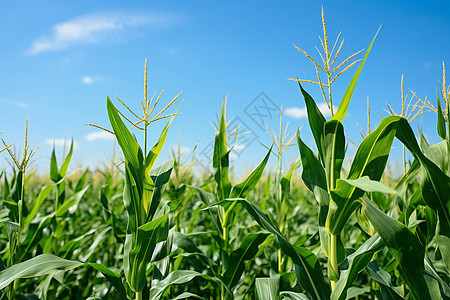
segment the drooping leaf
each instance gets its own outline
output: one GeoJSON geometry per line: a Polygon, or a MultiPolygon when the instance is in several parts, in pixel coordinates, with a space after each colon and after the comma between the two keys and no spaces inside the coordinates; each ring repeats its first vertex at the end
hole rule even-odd
{"type": "Polygon", "coordinates": [[[150,292],[150,299],[155,300],[159,300],[163,296],[165,291],[173,285],[184,284],[189,282],[196,277],[200,277],[212,282],[213,283],[217,283],[216,279],[207,275],[199,273],[195,271],[187,270],[178,270],[171,273],[164,279],[158,282],[151,287],[150,292]]]}
{"type": "Polygon", "coordinates": [[[404,298],[400,295],[401,291],[401,287],[394,287],[391,282],[391,277],[389,273],[379,268],[379,267],[376,261],[371,261],[368,265],[366,269],[370,277],[378,283],[380,287],[381,295],[383,300],[403,300],[404,298]]]}
{"type": "Polygon", "coordinates": [[[366,192],[378,192],[386,194],[397,194],[399,193],[395,190],[387,186],[379,181],[371,180],[368,176],[364,176],[357,179],[340,179],[342,180],[353,186],[358,188],[366,192]]]}
{"type": "Polygon", "coordinates": [[[123,297],[126,298],[126,293],[119,274],[113,271],[98,263],[88,263],[79,261],[62,259],[52,254],[45,253],[26,261],[14,265],[0,272],[0,290],[4,288],[18,278],[27,278],[45,275],[55,271],[56,270],[70,270],[84,265],[88,265],[101,272],[114,286],[123,297]]]}
{"type": "Polygon", "coordinates": [[[439,167],[423,154],[414,136],[414,134],[407,120],[403,118],[399,119],[397,128],[396,137],[405,145],[415,158],[421,165],[422,170],[421,181],[421,186],[422,196],[425,201],[439,216],[440,230],[440,234],[450,237],[450,177],[445,174],[439,167]]]}
{"type": "Polygon", "coordinates": [[[281,250],[286,256],[290,257],[295,265],[296,274],[299,285],[309,293],[313,299],[328,299],[331,293],[329,285],[325,281],[318,259],[311,251],[305,248],[297,247],[289,243],[285,236],[280,232],[278,228],[273,225],[268,215],[260,210],[258,207],[244,199],[228,199],[224,201],[231,202],[236,201],[243,205],[246,210],[261,227],[273,234],[277,240],[281,250]]]}
{"type": "Polygon", "coordinates": [[[436,296],[440,297],[440,295],[435,295],[430,289],[425,279],[424,259],[425,251],[418,239],[408,228],[396,220],[388,216],[382,212],[367,198],[363,196],[362,201],[364,213],[368,218],[393,256],[399,264],[401,274],[410,289],[414,299],[437,299],[436,296]]]}

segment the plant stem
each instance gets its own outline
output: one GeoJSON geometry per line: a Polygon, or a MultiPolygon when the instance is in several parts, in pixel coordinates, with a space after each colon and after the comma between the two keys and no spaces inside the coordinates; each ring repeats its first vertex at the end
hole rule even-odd
{"type": "MultiPolygon", "coordinates": [[[[339,276],[338,271],[337,251],[337,235],[331,234],[330,243],[330,254],[329,261],[331,273],[333,277],[334,277],[336,273],[337,278],[339,276]]],[[[334,280],[331,280],[331,286],[332,290],[334,290],[337,280],[338,279],[334,280]]]]}
{"type": "Polygon", "coordinates": [[[144,129],[144,164],[146,159],[147,153],[147,124],[145,124],[144,129]]]}
{"type": "Polygon", "coordinates": [[[330,76],[328,76],[328,90],[329,98],[330,106],[331,116],[333,117],[334,115],[332,102],[331,89],[331,85],[330,76]]]}
{"type": "Polygon", "coordinates": [[[142,300],[142,292],[136,292],[135,297],[136,300],[142,300]]]}

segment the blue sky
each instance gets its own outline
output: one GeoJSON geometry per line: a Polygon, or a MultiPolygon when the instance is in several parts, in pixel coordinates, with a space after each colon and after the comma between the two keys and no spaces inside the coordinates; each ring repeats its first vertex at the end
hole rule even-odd
{"type": "MultiPolygon", "coordinates": [[[[362,139],[357,124],[366,127],[366,98],[370,98],[373,129],[379,121],[388,101],[397,112],[401,104],[400,81],[403,73],[405,90],[409,100],[412,91],[436,104],[435,88],[442,76],[442,62],[449,64],[450,1],[284,1],[229,1],[225,2],[201,1],[85,1],[4,1],[0,6],[0,113],[0,130],[5,141],[22,143],[25,120],[29,120],[29,135],[34,146],[40,145],[38,164],[47,170],[53,143],[61,157],[62,140],[74,139],[76,147],[73,165],[94,165],[107,160],[112,151],[113,143],[110,137],[84,124],[93,123],[110,128],[106,111],[106,97],[117,96],[137,110],[143,98],[144,59],[148,58],[149,78],[149,95],[165,90],[161,101],[164,105],[180,92],[183,102],[180,111],[170,130],[166,150],[177,143],[178,134],[183,148],[189,153],[197,143],[196,158],[201,161],[202,153],[207,153],[215,131],[210,124],[215,120],[215,112],[220,110],[223,97],[228,95],[228,114],[252,133],[237,146],[236,163],[241,168],[253,165],[264,157],[264,147],[248,138],[257,137],[263,143],[270,144],[270,137],[251,115],[251,110],[257,101],[270,101],[276,107],[284,106],[284,122],[289,122],[290,131],[295,132],[297,125],[302,126],[302,137],[311,145],[312,140],[304,111],[304,103],[296,83],[287,79],[297,77],[316,80],[314,65],[293,47],[293,43],[320,60],[314,46],[321,46],[318,36],[322,35],[321,8],[323,3],[326,16],[329,41],[333,43],[339,32],[345,41],[338,63],[356,51],[367,48],[381,23],[382,28],[364,68],[352,99],[348,115],[344,121],[346,134],[358,144],[362,139]]],[[[428,111],[412,128],[421,124],[432,144],[439,141],[435,129],[436,115],[428,111]]],[[[333,96],[337,102],[342,96],[356,68],[352,68],[334,83],[333,96]]],[[[313,84],[304,84],[305,88],[319,103],[323,102],[320,89],[313,84]]],[[[263,120],[274,130],[278,125],[277,110],[263,120]]],[[[155,140],[164,123],[150,127],[150,134],[155,140]]],[[[287,162],[298,156],[298,150],[293,147],[286,154],[287,162]]],[[[2,152],[0,166],[4,166],[6,155],[2,152]]],[[[349,144],[349,155],[357,149],[349,144]]]]}

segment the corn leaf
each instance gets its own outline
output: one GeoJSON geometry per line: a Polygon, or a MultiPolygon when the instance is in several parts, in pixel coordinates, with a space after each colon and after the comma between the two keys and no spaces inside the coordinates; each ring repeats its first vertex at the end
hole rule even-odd
{"type": "Polygon", "coordinates": [[[155,300],[159,300],[163,296],[165,291],[173,285],[175,285],[187,283],[197,277],[200,277],[213,283],[217,283],[216,279],[210,276],[193,271],[189,270],[178,270],[171,273],[164,279],[154,284],[150,290],[150,299],[155,300]]]}
{"type": "Polygon", "coordinates": [[[319,159],[323,159],[322,146],[322,141],[323,131],[324,125],[326,121],[312,97],[303,89],[303,88],[299,81],[298,83],[301,91],[306,105],[309,125],[316,143],[319,153],[319,159]]]}
{"type": "Polygon", "coordinates": [[[24,228],[26,228],[35,217],[37,214],[43,203],[53,189],[55,185],[47,185],[43,187],[42,187],[39,193],[32,203],[33,206],[32,206],[31,210],[25,220],[24,228]]]}
{"type": "Polygon", "coordinates": [[[379,268],[378,264],[374,260],[368,264],[366,270],[370,277],[378,283],[380,288],[381,295],[383,300],[403,300],[404,298],[400,295],[401,291],[401,287],[394,287],[391,282],[391,277],[389,273],[379,268]]]}
{"type": "Polygon", "coordinates": [[[260,244],[264,242],[269,234],[265,233],[260,233],[256,234],[250,234],[246,235],[239,248],[230,253],[229,263],[223,276],[224,277],[224,281],[230,289],[236,286],[239,282],[240,278],[244,272],[245,266],[244,262],[253,259],[258,252],[260,244]]]}
{"type": "Polygon", "coordinates": [[[325,282],[323,274],[317,258],[311,251],[305,248],[297,247],[289,243],[285,236],[280,232],[278,228],[273,225],[268,215],[251,203],[243,199],[228,199],[225,201],[230,202],[237,201],[244,206],[247,211],[260,226],[274,235],[277,240],[281,250],[285,255],[290,257],[295,265],[296,274],[299,285],[310,294],[313,299],[328,299],[330,295],[330,286],[325,282]]]}
{"type": "Polygon", "coordinates": [[[125,161],[125,184],[123,194],[123,199],[128,215],[127,233],[136,232],[137,228],[142,224],[146,217],[145,212],[141,212],[142,209],[141,204],[141,198],[134,178],[130,169],[133,168],[131,164],[125,161]]]}
{"type": "Polygon", "coordinates": [[[344,131],[342,123],[336,120],[330,120],[325,123],[324,128],[324,132],[322,136],[321,147],[322,145],[323,162],[325,169],[325,174],[326,174],[328,190],[332,190],[335,186],[338,179],[339,179],[343,161],[345,157],[345,140],[344,131]]]}
{"type": "Polygon", "coordinates": [[[415,158],[422,166],[421,185],[422,196],[425,201],[439,216],[440,230],[440,234],[450,237],[450,177],[445,174],[439,167],[423,154],[417,142],[410,126],[407,120],[403,118],[397,121],[399,122],[396,135],[399,140],[405,145],[415,158]]]}
{"type": "MultiPolygon", "coordinates": [[[[165,186],[169,180],[173,168],[174,160],[170,160],[152,170],[149,175],[151,179],[151,185],[146,181],[144,184],[144,195],[148,195],[145,197],[149,197],[151,194],[150,206],[148,210],[147,217],[147,221],[152,219],[161,201],[164,192],[165,186]]],[[[144,200],[144,205],[146,204],[144,200]]]]}
{"type": "Polygon", "coordinates": [[[304,294],[300,293],[293,292],[289,291],[283,291],[279,294],[282,296],[282,299],[300,300],[310,300],[310,298],[304,294]]]}
{"type": "Polygon", "coordinates": [[[153,166],[163,147],[164,146],[169,127],[171,124],[174,118],[171,118],[170,120],[165,126],[162,131],[158,140],[146,156],[146,173],[150,171],[153,166]]]}
{"type": "Polygon", "coordinates": [[[360,74],[369,53],[378,34],[381,28],[380,26],[371,43],[366,51],[364,56],[361,62],[350,83],[346,91],[337,111],[333,117],[331,118],[334,120],[342,121],[346,115],[352,95],[354,90],[360,74]]]}
{"type": "Polygon", "coordinates": [[[349,265],[347,269],[341,272],[340,277],[336,284],[335,288],[331,294],[331,300],[336,300],[349,299],[348,290],[350,288],[360,272],[365,269],[370,262],[374,254],[381,250],[384,246],[379,235],[376,234],[369,239],[360,246],[357,251],[351,254],[347,258],[349,265]]]}
{"type": "Polygon", "coordinates": [[[217,184],[217,193],[219,200],[223,200],[228,197],[231,189],[231,184],[228,177],[229,169],[229,154],[231,152],[227,150],[227,137],[225,119],[225,104],[224,102],[220,116],[218,132],[216,134],[215,138],[213,159],[214,177],[217,184]]]}
{"type": "Polygon", "coordinates": [[[135,171],[137,172],[141,170],[143,163],[143,156],[142,151],[139,146],[135,138],[124,124],[111,100],[107,96],[107,109],[110,122],[119,144],[126,160],[133,166],[135,171]]]}
{"type": "Polygon", "coordinates": [[[363,176],[363,177],[356,179],[350,180],[352,179],[341,179],[349,184],[362,190],[368,192],[378,192],[386,194],[398,194],[398,191],[387,186],[379,181],[376,181],[372,180],[367,176],[363,176]]]}
{"type": "Polygon", "coordinates": [[[135,292],[141,292],[147,284],[146,274],[147,266],[151,259],[156,246],[158,243],[166,240],[169,232],[168,213],[137,228],[137,235],[127,235],[126,242],[126,251],[124,254],[124,270],[127,281],[131,289],[135,292]]]}
{"type": "MultiPolygon", "coordinates": [[[[382,175],[386,165],[391,147],[394,139],[396,123],[401,117],[391,116],[382,120],[376,129],[363,140],[359,146],[349,172],[347,179],[353,180],[366,176],[375,181],[379,181],[382,175]]],[[[335,189],[330,191],[333,201],[330,205],[327,221],[327,231],[334,234],[339,234],[351,215],[359,205],[356,200],[364,194],[364,191],[350,184],[343,180],[338,180],[335,189]]]]}
{"type": "Polygon", "coordinates": [[[230,193],[230,197],[233,198],[246,198],[247,196],[254,188],[258,182],[264,170],[270,156],[271,151],[273,147],[271,147],[263,160],[244,181],[240,183],[233,187],[230,193]]]}
{"type": "Polygon", "coordinates": [[[439,96],[439,93],[437,93],[437,113],[438,117],[437,124],[437,132],[440,137],[444,140],[446,140],[447,135],[446,132],[445,120],[442,109],[439,96]]]}
{"type": "Polygon", "coordinates": [[[120,278],[120,274],[110,270],[101,264],[95,263],[88,263],[80,261],[70,260],[60,258],[52,254],[45,253],[23,262],[14,265],[0,272],[0,290],[4,288],[18,278],[29,278],[49,274],[57,270],[68,270],[80,267],[81,266],[90,266],[99,271],[107,278],[124,298],[126,298],[126,293],[122,282],[120,278]]]}
{"type": "Polygon", "coordinates": [[[280,281],[280,277],[281,276],[277,275],[269,278],[257,278],[256,277],[255,284],[257,299],[262,300],[274,300],[279,299],[280,281]]]}
{"type": "Polygon", "coordinates": [[[448,273],[450,274],[450,238],[446,236],[442,235],[437,235],[436,238],[440,251],[442,255],[443,261],[445,265],[445,267],[448,273]]]}
{"type": "Polygon", "coordinates": [[[367,197],[362,198],[363,211],[370,221],[393,256],[399,264],[401,274],[410,289],[414,299],[440,299],[440,293],[436,294],[434,289],[430,289],[425,278],[424,258],[425,252],[424,248],[418,239],[406,226],[394,219],[381,212],[367,197]]]}

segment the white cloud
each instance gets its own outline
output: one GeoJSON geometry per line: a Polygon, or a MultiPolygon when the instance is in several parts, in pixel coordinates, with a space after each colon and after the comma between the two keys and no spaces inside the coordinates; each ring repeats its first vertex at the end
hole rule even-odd
{"type": "Polygon", "coordinates": [[[53,51],[65,49],[78,44],[97,44],[115,41],[123,41],[132,34],[137,28],[148,27],[155,29],[167,27],[177,22],[179,18],[169,15],[163,15],[136,13],[115,13],[107,14],[101,13],[99,14],[92,14],[81,16],[65,22],[54,25],[50,33],[42,36],[33,42],[31,47],[28,51],[28,54],[33,55],[49,51],[53,51]]]}
{"type": "Polygon", "coordinates": [[[236,143],[233,148],[233,150],[238,151],[244,150],[247,146],[244,144],[242,144],[236,143]]]}
{"type": "Polygon", "coordinates": [[[86,135],[85,138],[86,140],[90,141],[103,140],[107,140],[111,141],[115,139],[115,136],[112,134],[108,132],[104,131],[95,131],[97,132],[92,132],[86,135]]]}
{"type": "Polygon", "coordinates": [[[93,82],[93,78],[88,76],[86,76],[82,78],[82,82],[86,84],[91,84],[93,82]]]}
{"type": "MultiPolygon", "coordinates": [[[[307,111],[306,107],[301,108],[297,107],[294,107],[290,108],[286,108],[284,111],[286,115],[295,118],[299,119],[308,117],[307,116],[307,111]]],[[[326,117],[331,116],[331,113],[326,103],[324,102],[323,102],[318,105],[318,107],[322,114],[326,117]]],[[[333,106],[333,110],[336,111],[338,107],[333,106]]]]}
{"type": "MultiPolygon", "coordinates": [[[[71,142],[72,141],[64,138],[60,138],[58,139],[46,139],[45,142],[48,146],[49,145],[57,147],[63,147],[69,149],[71,142]]],[[[79,144],[78,141],[74,140],[73,141],[73,146],[74,150],[77,150],[79,148],[79,144]]]]}
{"type": "Polygon", "coordinates": [[[0,102],[6,104],[15,106],[21,108],[28,108],[30,105],[28,103],[14,100],[5,98],[0,98],[0,102]]]}
{"type": "Polygon", "coordinates": [[[82,78],[82,82],[85,84],[92,84],[93,82],[104,81],[104,78],[100,76],[85,76],[82,78]]]}

